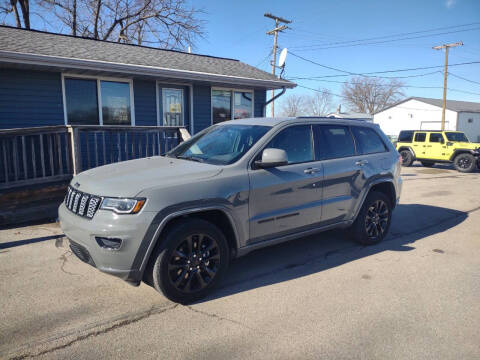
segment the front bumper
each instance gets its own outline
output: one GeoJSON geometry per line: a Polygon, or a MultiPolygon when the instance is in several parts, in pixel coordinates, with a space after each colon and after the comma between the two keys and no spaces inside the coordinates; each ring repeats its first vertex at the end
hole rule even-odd
{"type": "Polygon", "coordinates": [[[69,240],[72,251],[79,259],[97,268],[101,271],[118,277],[132,283],[139,283],[142,275],[140,269],[145,252],[141,246],[148,229],[155,216],[155,212],[148,212],[144,211],[134,215],[119,215],[107,210],[98,210],[92,220],[78,216],[73,213],[62,203],[59,208],[59,219],[62,230],[69,240]],[[96,241],[96,237],[114,238],[123,240],[118,250],[111,250],[100,246],[96,241]]]}

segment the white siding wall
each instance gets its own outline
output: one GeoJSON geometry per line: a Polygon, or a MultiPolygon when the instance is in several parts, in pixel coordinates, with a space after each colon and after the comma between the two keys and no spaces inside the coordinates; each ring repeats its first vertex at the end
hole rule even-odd
{"type": "Polygon", "coordinates": [[[470,141],[480,143],[480,113],[474,113],[460,112],[458,118],[458,130],[465,132],[470,141]],[[469,120],[470,119],[473,121],[469,122],[469,120]]]}
{"type": "MultiPolygon", "coordinates": [[[[414,99],[405,102],[374,115],[374,123],[378,123],[385,134],[397,136],[401,130],[417,130],[421,129],[428,130],[436,130],[441,128],[441,117],[442,111],[441,107],[434,106],[414,99]]],[[[445,117],[445,130],[456,130],[457,117],[457,113],[447,109],[445,117]]]]}

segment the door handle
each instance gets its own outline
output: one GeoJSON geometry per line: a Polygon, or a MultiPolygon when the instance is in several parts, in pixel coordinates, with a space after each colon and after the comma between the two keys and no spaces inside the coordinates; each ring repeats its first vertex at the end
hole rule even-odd
{"type": "Polygon", "coordinates": [[[368,160],[359,160],[355,162],[355,165],[361,166],[365,166],[363,165],[368,164],[368,160]]]}
{"type": "Polygon", "coordinates": [[[312,167],[305,169],[304,172],[306,174],[313,174],[319,171],[321,169],[315,168],[310,168],[312,167]]]}

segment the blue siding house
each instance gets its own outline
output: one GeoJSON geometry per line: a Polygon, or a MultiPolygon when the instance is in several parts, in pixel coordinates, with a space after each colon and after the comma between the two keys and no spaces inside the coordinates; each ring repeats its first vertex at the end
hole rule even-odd
{"type": "Polygon", "coordinates": [[[57,125],[185,126],[191,133],[196,133],[213,124],[232,119],[264,116],[267,90],[272,89],[293,88],[295,84],[277,77],[237,60],[134,45],[117,43],[0,26],[0,129],[5,129],[57,125]]]}

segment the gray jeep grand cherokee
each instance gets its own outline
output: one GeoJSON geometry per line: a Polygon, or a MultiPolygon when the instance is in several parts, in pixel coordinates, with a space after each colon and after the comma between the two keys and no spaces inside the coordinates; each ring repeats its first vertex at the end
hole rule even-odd
{"type": "Polygon", "coordinates": [[[241,256],[256,249],[333,228],[349,228],[354,239],[363,244],[375,244],[385,237],[389,229],[392,213],[400,196],[402,181],[400,175],[401,164],[398,152],[377,126],[363,121],[320,118],[259,118],[229,121],[212,126],[179,145],[164,156],[134,160],[103,166],[83,172],[73,178],[64,202],[59,209],[60,226],[69,239],[72,251],[82,260],[105,272],[119,277],[136,286],[143,280],[175,302],[188,303],[204,297],[220,280],[225,273],[231,258],[241,256]]]}

